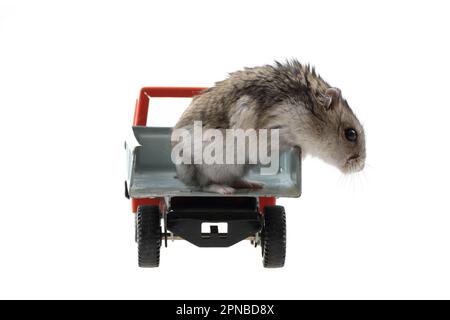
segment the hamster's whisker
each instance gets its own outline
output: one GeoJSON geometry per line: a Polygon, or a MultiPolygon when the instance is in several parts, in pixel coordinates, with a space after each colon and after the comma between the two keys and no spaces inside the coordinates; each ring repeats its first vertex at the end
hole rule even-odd
{"type": "Polygon", "coordinates": [[[338,179],[338,183],[339,183],[341,187],[347,188],[348,180],[348,175],[342,173],[338,179]]]}
{"type": "Polygon", "coordinates": [[[373,166],[369,163],[365,162],[365,166],[372,168],[374,168],[374,166],[373,166]]]}
{"type": "Polygon", "coordinates": [[[368,179],[367,175],[365,171],[362,171],[362,176],[364,179],[366,183],[368,183],[368,179]]]}

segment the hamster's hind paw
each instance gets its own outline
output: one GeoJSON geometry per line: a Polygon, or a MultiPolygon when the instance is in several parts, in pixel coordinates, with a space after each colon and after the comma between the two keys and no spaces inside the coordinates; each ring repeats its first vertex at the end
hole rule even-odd
{"type": "Polygon", "coordinates": [[[243,189],[263,189],[264,187],[264,183],[243,179],[236,181],[233,185],[233,187],[243,189]]]}
{"type": "Polygon", "coordinates": [[[214,184],[210,184],[210,185],[203,187],[203,191],[208,192],[217,193],[226,195],[227,194],[233,194],[235,191],[235,189],[231,187],[226,185],[214,184]]]}

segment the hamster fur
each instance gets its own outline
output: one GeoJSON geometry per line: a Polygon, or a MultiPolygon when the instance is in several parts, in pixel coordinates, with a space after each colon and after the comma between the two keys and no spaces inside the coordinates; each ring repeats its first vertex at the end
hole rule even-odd
{"type": "MultiPolygon", "coordinates": [[[[173,129],[182,129],[192,130],[194,121],[202,121],[203,128],[222,129],[264,129],[279,128],[280,148],[299,147],[303,156],[309,154],[320,158],[326,162],[335,166],[345,173],[363,170],[366,156],[364,129],[344,98],[339,89],[332,87],[326,82],[308,65],[303,65],[296,60],[245,69],[230,74],[226,80],[217,83],[194,98],[173,129]]],[[[178,178],[186,184],[200,186],[206,191],[227,194],[233,193],[236,188],[263,188],[260,183],[249,181],[244,178],[250,167],[249,165],[209,164],[180,164],[176,166],[178,178]]]]}

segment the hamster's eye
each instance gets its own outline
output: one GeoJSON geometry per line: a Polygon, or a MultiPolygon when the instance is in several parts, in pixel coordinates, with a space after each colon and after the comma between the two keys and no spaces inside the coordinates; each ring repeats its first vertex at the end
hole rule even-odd
{"type": "Polygon", "coordinates": [[[345,135],[346,139],[352,142],[355,142],[357,139],[357,134],[356,130],[352,128],[347,128],[349,129],[345,129],[345,135]]]}

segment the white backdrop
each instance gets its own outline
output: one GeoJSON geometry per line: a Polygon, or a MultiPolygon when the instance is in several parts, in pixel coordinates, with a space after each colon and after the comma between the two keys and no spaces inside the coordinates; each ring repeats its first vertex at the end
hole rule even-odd
{"type": "MultiPolygon", "coordinates": [[[[0,177],[0,298],[289,298],[450,298],[450,212],[448,202],[449,161],[448,140],[450,50],[448,39],[448,1],[220,1],[17,1],[1,0],[0,5],[0,177]],[[306,159],[303,168],[303,196],[298,199],[280,199],[279,204],[286,206],[288,223],[288,249],[286,267],[278,270],[262,269],[259,251],[246,242],[229,249],[199,249],[185,242],[177,242],[162,250],[161,268],[148,270],[137,268],[132,215],[129,202],[123,196],[125,169],[124,141],[132,122],[135,99],[141,86],[209,86],[237,69],[269,63],[293,57],[314,64],[324,78],[341,90],[367,130],[367,169],[359,175],[343,177],[337,170],[316,159],[306,159]]],[[[151,103],[150,125],[173,125],[188,101],[151,103]]]]}

